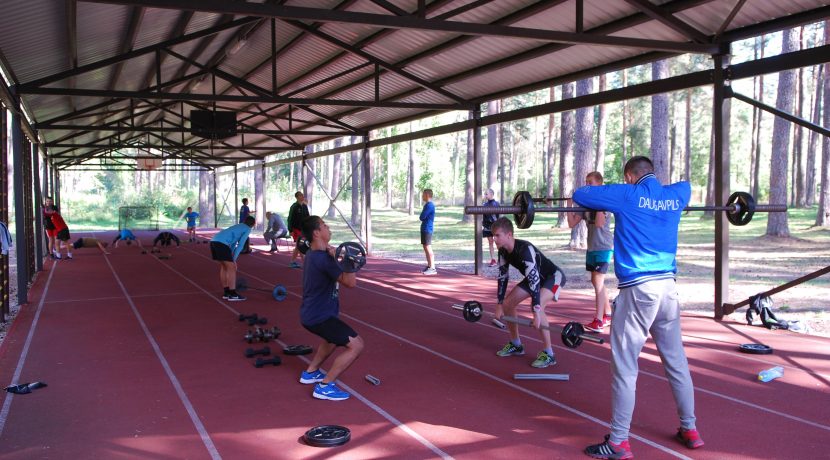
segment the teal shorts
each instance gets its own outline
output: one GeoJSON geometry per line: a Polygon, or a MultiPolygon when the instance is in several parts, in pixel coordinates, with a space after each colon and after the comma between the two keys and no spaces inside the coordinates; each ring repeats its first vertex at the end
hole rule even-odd
{"type": "Polygon", "coordinates": [[[590,251],[586,252],[586,270],[592,272],[596,272],[604,274],[607,273],[612,258],[613,250],[602,250],[600,251],[590,251]]]}

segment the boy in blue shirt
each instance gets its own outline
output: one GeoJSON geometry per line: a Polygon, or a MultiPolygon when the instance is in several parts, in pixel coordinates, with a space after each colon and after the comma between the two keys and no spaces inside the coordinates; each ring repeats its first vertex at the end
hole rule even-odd
{"type": "Polygon", "coordinates": [[[619,290],[615,305],[611,327],[612,411],[610,433],[603,442],[585,447],[585,454],[598,459],[620,459],[633,458],[628,438],[634,409],[639,356],[647,338],[651,334],[665,368],[667,379],[671,386],[680,422],[675,438],[692,450],[705,445],[695,426],[694,389],[683,344],[680,322],[680,308],[675,279],[677,270],[676,257],[680,217],[690,198],[691,188],[687,181],[664,186],[656,178],[652,161],[643,155],[629,159],[624,168],[625,184],[581,187],[573,193],[573,201],[584,207],[613,213],[616,225],[614,235],[614,264],[619,290]]]}
{"type": "Polygon", "coordinates": [[[425,189],[422,193],[422,200],[424,204],[422,211],[419,217],[421,221],[420,231],[421,241],[426,257],[427,265],[422,272],[425,275],[436,275],[437,271],[434,265],[434,254],[431,245],[434,228],[435,206],[432,200],[434,192],[430,189],[425,189]]]}
{"type": "Polygon", "coordinates": [[[312,396],[317,399],[330,400],[344,400],[350,397],[349,393],[339,388],[335,382],[340,374],[346,370],[360,355],[364,347],[363,339],[347,324],[339,318],[339,286],[356,287],[356,273],[344,273],[335,259],[335,249],[329,245],[331,231],[325,222],[318,216],[310,216],[303,221],[303,235],[311,244],[304,260],[303,285],[303,298],[300,310],[301,324],[308,330],[323,339],[306,370],[302,372],[299,381],[303,384],[316,384],[312,396]],[[320,368],[326,359],[335,351],[337,347],[344,347],[344,351],[334,360],[328,374],[322,372],[320,368]]]}
{"type": "Polygon", "coordinates": [[[186,226],[189,237],[188,242],[196,242],[195,232],[196,224],[196,219],[201,215],[198,213],[193,211],[191,207],[187,207],[186,213],[182,215],[186,220],[186,226]]]}
{"type": "Polygon", "coordinates": [[[242,251],[249,236],[251,229],[255,223],[254,217],[249,215],[243,223],[237,224],[227,228],[217,233],[212,239],[210,244],[211,254],[212,258],[220,264],[220,279],[224,287],[223,299],[231,301],[242,301],[247,299],[237,293],[235,289],[236,285],[236,275],[237,267],[236,260],[242,251]]]}
{"type": "MultiPolygon", "coordinates": [[[[247,197],[242,199],[242,204],[239,215],[240,217],[239,223],[242,224],[245,222],[248,217],[255,213],[255,211],[250,211],[250,208],[248,206],[248,201],[247,197]]],[[[249,239],[246,239],[242,253],[248,254],[252,252],[250,248],[250,243],[249,239]]]]}
{"type": "Polygon", "coordinates": [[[130,245],[134,240],[142,251],[144,250],[141,241],[137,239],[135,235],[130,230],[125,228],[120,231],[116,236],[113,241],[113,247],[116,248],[118,247],[118,242],[122,240],[126,241],[127,245],[130,245]]]}

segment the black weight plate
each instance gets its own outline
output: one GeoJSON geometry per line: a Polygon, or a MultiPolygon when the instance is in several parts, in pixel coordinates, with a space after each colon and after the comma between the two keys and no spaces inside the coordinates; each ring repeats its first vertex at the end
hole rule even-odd
{"type": "Polygon", "coordinates": [[[739,212],[733,212],[727,211],[726,214],[727,220],[735,226],[742,226],[746,225],[751,221],[755,211],[756,204],[754,198],[749,193],[737,191],[731,194],[727,202],[727,206],[737,205],[739,208],[739,212]]]}
{"type": "Polygon", "coordinates": [[[533,198],[529,192],[525,191],[520,191],[515,194],[513,201],[513,206],[517,206],[522,208],[525,212],[515,213],[514,216],[514,221],[518,229],[525,229],[530,228],[533,223],[535,214],[533,198]]]}
{"type": "Polygon", "coordinates": [[[467,301],[464,305],[463,315],[466,321],[471,322],[475,322],[479,321],[482,315],[482,307],[480,303],[476,301],[467,301]]]}
{"type": "Polygon", "coordinates": [[[351,434],[349,429],[345,427],[337,425],[322,425],[311,428],[304,434],[303,439],[308,445],[318,447],[332,447],[342,445],[346,443],[350,440],[351,434]]]}
{"type": "Polygon", "coordinates": [[[561,338],[564,345],[570,348],[576,348],[580,346],[583,340],[582,336],[584,333],[584,327],[578,322],[573,321],[566,324],[562,330],[561,334],[561,338]]]}
{"type": "Polygon", "coordinates": [[[305,345],[292,345],[290,346],[284,347],[283,351],[285,355],[304,355],[312,353],[312,347],[305,345]]]}
{"type": "Polygon", "coordinates": [[[286,298],[287,294],[287,290],[283,285],[279,284],[274,287],[274,288],[272,292],[272,295],[274,299],[278,301],[282,301],[286,298]]]}
{"type": "Polygon", "coordinates": [[[744,353],[764,355],[773,353],[773,349],[766,345],[758,343],[752,343],[748,344],[743,344],[739,346],[739,351],[744,353]]]}
{"type": "Polygon", "coordinates": [[[335,259],[344,272],[351,273],[359,271],[366,264],[366,254],[363,246],[355,242],[344,242],[338,246],[335,252],[335,259]]]}

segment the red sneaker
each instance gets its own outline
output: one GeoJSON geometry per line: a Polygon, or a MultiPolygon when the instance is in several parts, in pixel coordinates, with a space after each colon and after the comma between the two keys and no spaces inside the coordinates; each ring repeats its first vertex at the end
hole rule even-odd
{"type": "Polygon", "coordinates": [[[497,263],[495,259],[491,259],[490,263],[489,261],[489,266],[492,267],[496,265],[497,263]]]}
{"type": "Polygon", "coordinates": [[[688,429],[678,428],[678,431],[676,435],[676,439],[687,447],[691,449],[696,449],[702,447],[704,444],[704,442],[696,429],[688,429]]]}
{"type": "Polygon", "coordinates": [[[590,331],[599,333],[603,332],[603,327],[604,329],[605,325],[603,321],[597,318],[595,318],[592,322],[585,325],[584,328],[590,331]]]}
{"type": "Polygon", "coordinates": [[[604,314],[603,316],[603,320],[604,326],[610,326],[611,324],[612,316],[610,315],[604,314]]]}

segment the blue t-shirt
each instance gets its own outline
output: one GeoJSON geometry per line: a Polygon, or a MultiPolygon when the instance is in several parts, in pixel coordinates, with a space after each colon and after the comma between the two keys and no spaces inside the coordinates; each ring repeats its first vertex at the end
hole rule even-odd
{"type": "Polygon", "coordinates": [[[308,326],[312,326],[339,315],[339,285],[337,280],[343,271],[334,259],[327,251],[317,250],[309,250],[305,256],[303,275],[303,298],[300,310],[301,323],[308,326]]]}
{"type": "Polygon", "coordinates": [[[191,213],[186,213],[184,216],[186,220],[188,228],[189,227],[195,227],[196,225],[196,218],[199,217],[199,213],[198,213],[194,211],[189,212],[191,213]]]}
{"type": "Polygon", "coordinates": [[[242,205],[240,209],[240,219],[239,223],[243,223],[250,213],[250,208],[246,205],[242,205]]]}
{"type": "Polygon", "coordinates": [[[233,252],[233,259],[235,262],[242,250],[245,242],[249,236],[251,228],[244,224],[236,224],[218,232],[212,239],[211,241],[222,243],[230,247],[233,252]]]}
{"type": "Polygon", "coordinates": [[[593,209],[613,212],[616,225],[614,233],[614,265],[620,288],[630,287],[652,280],[674,278],[677,270],[676,257],[680,217],[690,198],[691,190],[689,182],[680,182],[664,186],[651,174],[646,174],[635,184],[618,184],[580,187],[573,194],[573,199],[578,205],[593,209]]]}
{"type": "Polygon", "coordinates": [[[135,240],[136,238],[134,234],[128,229],[122,229],[120,232],[119,236],[121,240],[135,240]]]}
{"type": "Polygon", "coordinates": [[[423,233],[433,233],[434,220],[435,216],[435,204],[431,201],[427,201],[424,205],[423,209],[419,217],[421,221],[420,231],[423,233]]]}

